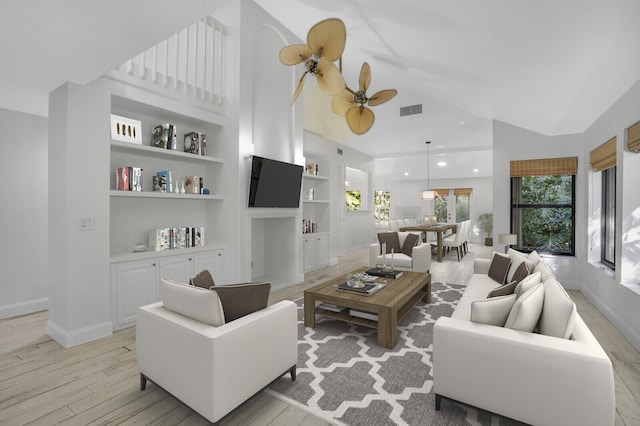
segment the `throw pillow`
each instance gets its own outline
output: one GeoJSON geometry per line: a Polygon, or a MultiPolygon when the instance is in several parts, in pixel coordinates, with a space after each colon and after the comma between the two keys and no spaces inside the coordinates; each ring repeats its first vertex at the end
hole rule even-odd
{"type": "Polygon", "coordinates": [[[386,244],[386,253],[387,254],[391,253],[393,248],[394,253],[401,253],[401,246],[400,248],[398,233],[396,232],[384,232],[382,233],[378,233],[378,237],[380,246],[380,254],[385,254],[385,253],[382,253],[382,248],[383,244],[386,244]]]}
{"type": "Polygon", "coordinates": [[[540,319],[539,328],[540,333],[546,335],[568,339],[572,334],[577,313],[575,304],[559,282],[552,275],[543,282],[544,290],[544,305],[540,319]]]}
{"type": "Polygon", "coordinates": [[[540,272],[541,274],[541,281],[543,282],[550,276],[555,276],[548,266],[543,262],[541,260],[536,266],[533,270],[533,272],[540,272]]]}
{"type": "Polygon", "coordinates": [[[223,307],[216,292],[162,278],[160,284],[160,297],[165,308],[189,318],[214,326],[219,326],[225,324],[224,313],[223,307]]]}
{"type": "Polygon", "coordinates": [[[269,282],[256,282],[252,283],[244,283],[240,284],[215,286],[210,289],[217,292],[224,309],[225,322],[230,322],[236,319],[254,312],[265,308],[268,302],[271,285],[269,282]]]}
{"type": "MultiPolygon", "coordinates": [[[[528,276],[530,272],[530,270],[527,265],[526,263],[522,262],[521,264],[516,267],[514,273],[513,273],[511,278],[512,282],[514,282],[518,283],[528,276]]],[[[512,265],[510,269],[513,269],[513,265],[512,265]]]]}
{"type": "Polygon", "coordinates": [[[507,284],[505,284],[490,291],[487,298],[492,298],[500,296],[504,296],[514,294],[514,292],[517,284],[516,280],[512,282],[507,284]]]}
{"type": "Polygon", "coordinates": [[[519,297],[530,288],[537,284],[541,283],[540,275],[539,271],[535,273],[531,274],[517,284],[514,292],[518,298],[519,297]]]}
{"type": "Polygon", "coordinates": [[[493,298],[478,300],[471,302],[471,311],[470,320],[469,321],[503,327],[516,300],[516,296],[512,294],[493,298]]]}
{"type": "Polygon", "coordinates": [[[209,289],[215,285],[214,281],[211,274],[208,270],[203,270],[194,277],[190,279],[190,284],[199,287],[209,289]]]}
{"type": "Polygon", "coordinates": [[[527,253],[521,252],[511,248],[507,251],[507,254],[511,256],[515,254],[515,255],[519,255],[524,258],[528,259],[534,262],[534,265],[529,269],[532,270],[541,260],[541,259],[539,255],[535,250],[529,253],[527,253]]]}
{"type": "Polygon", "coordinates": [[[412,256],[412,248],[419,244],[417,243],[419,242],[420,236],[416,234],[411,233],[406,236],[402,249],[402,253],[410,257],[412,256]]]}
{"type": "Polygon", "coordinates": [[[512,308],[503,327],[522,331],[531,332],[534,330],[538,322],[542,311],[544,300],[544,288],[542,283],[538,283],[535,287],[530,288],[519,297],[517,299],[512,308]]]}
{"type": "MultiPolygon", "coordinates": [[[[527,272],[525,276],[528,275],[528,271],[532,271],[534,267],[534,262],[528,259],[524,256],[518,255],[516,251],[512,251],[514,252],[510,255],[511,261],[511,265],[508,273],[506,282],[510,282],[515,280],[514,275],[518,269],[519,266],[524,263],[527,268],[527,272]]],[[[522,271],[520,271],[520,275],[522,275],[522,271]]]]}
{"type": "Polygon", "coordinates": [[[500,284],[504,284],[506,279],[511,259],[509,256],[503,255],[495,252],[488,272],[488,276],[500,284]]]}

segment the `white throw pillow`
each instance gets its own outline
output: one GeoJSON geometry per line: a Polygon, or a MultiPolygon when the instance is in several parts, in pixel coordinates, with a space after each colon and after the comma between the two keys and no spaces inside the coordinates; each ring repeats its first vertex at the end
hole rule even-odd
{"type": "Polygon", "coordinates": [[[515,255],[513,254],[518,255],[529,260],[533,261],[534,263],[533,267],[529,270],[533,270],[541,260],[540,256],[539,255],[535,250],[527,254],[528,253],[521,252],[511,248],[510,247],[507,253],[510,256],[515,255]]]}
{"type": "Polygon", "coordinates": [[[222,305],[216,292],[214,291],[162,278],[160,284],[160,296],[165,308],[172,311],[198,321],[214,326],[219,326],[225,324],[224,313],[222,305]]]}
{"type": "Polygon", "coordinates": [[[515,294],[510,294],[510,295],[494,297],[489,299],[478,300],[471,302],[471,310],[470,321],[480,323],[503,327],[516,300],[515,294]]]}
{"type": "Polygon", "coordinates": [[[525,278],[519,283],[516,286],[514,293],[518,298],[523,294],[529,289],[538,284],[541,283],[541,274],[538,272],[531,274],[525,278]]]}
{"type": "Polygon", "coordinates": [[[504,327],[522,331],[531,332],[535,329],[540,317],[544,301],[544,287],[542,283],[539,283],[525,292],[516,300],[506,321],[504,327]]]}
{"type": "Polygon", "coordinates": [[[571,335],[573,330],[577,313],[575,304],[559,282],[553,276],[549,276],[544,282],[544,305],[540,319],[539,330],[541,334],[568,339],[571,335]]]}
{"type": "Polygon", "coordinates": [[[511,262],[506,281],[504,282],[511,282],[514,280],[513,277],[517,269],[521,263],[525,263],[528,271],[533,271],[535,265],[533,260],[530,260],[524,257],[514,250],[512,249],[513,253],[508,253],[510,254],[511,262]]]}
{"type": "Polygon", "coordinates": [[[543,262],[541,260],[536,266],[533,270],[533,272],[540,272],[541,274],[541,281],[543,282],[550,276],[555,276],[548,266],[543,262]]]}

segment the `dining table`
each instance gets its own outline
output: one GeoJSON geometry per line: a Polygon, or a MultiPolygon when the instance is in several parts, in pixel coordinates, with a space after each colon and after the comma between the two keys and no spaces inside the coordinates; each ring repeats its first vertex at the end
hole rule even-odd
{"type": "Polygon", "coordinates": [[[429,224],[408,226],[400,227],[398,231],[405,232],[418,231],[424,234],[424,241],[428,243],[427,234],[429,232],[435,232],[437,236],[437,261],[442,263],[443,253],[443,236],[446,231],[450,230],[455,234],[457,230],[457,224],[441,223],[432,223],[434,224],[429,224]]]}

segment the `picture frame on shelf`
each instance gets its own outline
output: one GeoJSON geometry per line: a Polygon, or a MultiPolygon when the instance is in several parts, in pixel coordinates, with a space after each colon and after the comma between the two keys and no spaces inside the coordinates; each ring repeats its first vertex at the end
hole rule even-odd
{"type": "Polygon", "coordinates": [[[134,143],[142,145],[142,140],[141,121],[113,114],[110,115],[111,131],[111,140],[134,143]]]}

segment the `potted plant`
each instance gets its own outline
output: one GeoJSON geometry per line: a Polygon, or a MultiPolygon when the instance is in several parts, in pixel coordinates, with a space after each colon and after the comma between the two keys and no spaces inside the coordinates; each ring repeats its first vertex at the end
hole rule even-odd
{"type": "Polygon", "coordinates": [[[493,246],[492,232],[493,230],[493,213],[482,213],[478,218],[478,222],[479,226],[483,232],[485,232],[486,236],[485,241],[485,246],[493,246]]]}

